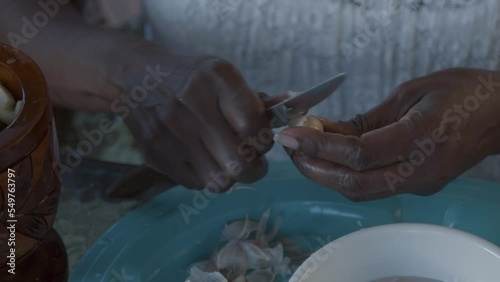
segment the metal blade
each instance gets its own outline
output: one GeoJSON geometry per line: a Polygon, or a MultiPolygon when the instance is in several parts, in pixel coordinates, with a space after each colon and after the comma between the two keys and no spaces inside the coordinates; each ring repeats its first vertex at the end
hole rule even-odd
{"type": "Polygon", "coordinates": [[[273,112],[278,108],[283,107],[283,106],[287,108],[288,114],[294,115],[299,114],[305,112],[325,99],[333,93],[342,83],[346,79],[346,74],[342,73],[333,78],[330,79],[301,93],[294,97],[279,103],[267,109],[269,113],[273,112]]]}

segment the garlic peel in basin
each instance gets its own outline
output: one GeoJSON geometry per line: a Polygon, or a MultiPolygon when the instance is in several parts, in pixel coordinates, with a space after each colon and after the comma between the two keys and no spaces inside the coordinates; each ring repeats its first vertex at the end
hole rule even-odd
{"type": "Polygon", "coordinates": [[[15,101],[11,93],[0,83],[0,122],[1,122],[7,125],[11,124],[19,113],[22,107],[22,101],[15,101]]]}

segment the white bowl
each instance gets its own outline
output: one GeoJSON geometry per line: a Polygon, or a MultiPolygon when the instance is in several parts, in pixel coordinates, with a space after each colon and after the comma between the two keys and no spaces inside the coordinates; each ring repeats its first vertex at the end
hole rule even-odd
{"type": "Polygon", "coordinates": [[[437,225],[406,223],[379,226],[360,230],[337,239],[319,250],[303,263],[291,278],[290,282],[367,282],[384,277],[399,276],[415,276],[429,278],[449,282],[500,282],[500,248],[492,243],[474,235],[454,229],[437,225]]]}

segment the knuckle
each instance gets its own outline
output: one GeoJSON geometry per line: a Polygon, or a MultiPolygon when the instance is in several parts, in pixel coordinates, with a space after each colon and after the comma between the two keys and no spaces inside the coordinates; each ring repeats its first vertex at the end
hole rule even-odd
{"type": "Polygon", "coordinates": [[[363,142],[357,140],[359,139],[352,139],[352,150],[353,151],[348,154],[348,163],[350,167],[356,171],[360,171],[365,170],[369,168],[369,155],[368,150],[363,142]]]}
{"type": "Polygon", "coordinates": [[[359,178],[355,175],[351,173],[343,173],[340,178],[338,182],[339,185],[341,189],[341,192],[347,197],[360,197],[361,195],[362,189],[359,178]]]}
{"type": "Polygon", "coordinates": [[[208,57],[210,58],[205,61],[205,65],[207,71],[208,70],[214,73],[222,75],[226,75],[225,74],[237,72],[237,70],[234,65],[230,63],[230,62],[220,58],[214,57],[208,57]]]}
{"type": "Polygon", "coordinates": [[[358,130],[359,135],[360,135],[365,132],[368,132],[370,129],[369,123],[368,116],[367,114],[358,114],[350,121],[358,130]]]}
{"type": "Polygon", "coordinates": [[[240,117],[239,122],[235,122],[235,129],[241,137],[247,137],[252,138],[259,142],[260,138],[259,135],[268,134],[262,131],[263,129],[257,119],[257,115],[253,109],[246,108],[248,109],[241,109],[240,113],[240,117]]]}
{"type": "Polygon", "coordinates": [[[308,151],[306,152],[312,155],[322,157],[323,157],[325,150],[324,151],[325,148],[323,140],[321,139],[316,140],[312,139],[305,139],[304,142],[299,142],[299,144],[304,144],[304,148],[300,148],[308,151]]]}

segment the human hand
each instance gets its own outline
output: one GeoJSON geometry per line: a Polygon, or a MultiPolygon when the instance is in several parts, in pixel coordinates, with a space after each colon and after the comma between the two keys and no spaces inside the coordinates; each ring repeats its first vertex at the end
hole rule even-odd
{"type": "Polygon", "coordinates": [[[295,127],[284,130],[274,139],[285,146],[293,161],[302,174],[321,185],[338,191],[348,198],[355,201],[378,199],[402,193],[412,193],[420,195],[431,195],[441,190],[446,184],[490,154],[500,154],[500,73],[492,71],[460,68],[441,71],[409,81],[397,87],[385,101],[365,114],[358,115],[348,122],[322,120],[325,132],[303,127],[295,127]]]}
{"type": "Polygon", "coordinates": [[[166,175],[178,183],[189,188],[198,189],[207,188],[219,192],[225,191],[237,181],[244,183],[256,181],[265,175],[267,171],[266,159],[262,156],[272,147],[272,134],[263,103],[258,94],[251,90],[235,67],[229,63],[217,58],[205,56],[180,56],[165,52],[161,47],[147,46],[150,50],[140,49],[143,57],[131,66],[123,68],[117,78],[128,97],[124,97],[125,102],[115,101],[112,110],[122,116],[144,153],[147,165],[157,171],[166,175]],[[139,89],[146,89],[146,94],[139,89]]]}

